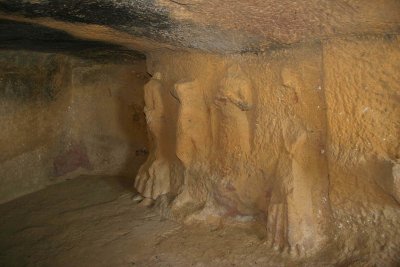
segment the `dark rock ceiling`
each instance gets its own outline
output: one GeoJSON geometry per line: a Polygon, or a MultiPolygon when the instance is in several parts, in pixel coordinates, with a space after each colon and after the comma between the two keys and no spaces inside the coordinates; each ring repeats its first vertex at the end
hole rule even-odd
{"type": "Polygon", "coordinates": [[[145,58],[144,54],[118,45],[97,41],[79,39],[63,31],[58,30],[34,24],[18,22],[8,20],[0,19],[0,49],[13,50],[27,50],[52,53],[61,53],[68,54],[87,59],[96,60],[114,60],[119,62],[136,60],[145,58]]]}
{"type": "MultiPolygon", "coordinates": [[[[3,21],[2,30],[8,25],[18,32],[26,31],[26,23],[41,24],[42,30],[31,25],[34,34],[27,34],[31,43],[38,35],[38,42],[48,42],[67,39],[69,45],[72,41],[59,31],[68,31],[71,38],[110,42],[130,48],[145,52],[155,49],[167,48],[172,49],[197,49],[210,52],[229,53],[253,51],[262,51],[269,48],[289,45],[312,40],[320,40],[337,36],[376,34],[397,34],[400,30],[400,0],[302,0],[296,1],[286,0],[109,0],[0,0],[0,18],[22,22],[13,24],[3,21]],[[50,34],[44,27],[58,29],[53,38],[47,38],[50,34]],[[96,26],[96,28],[87,28],[87,26],[96,26]]],[[[10,42],[13,34],[11,29],[1,34],[2,41],[10,42]]],[[[82,41],[83,47],[91,43],[82,41]]],[[[75,39],[74,44],[79,46],[75,39]]]]}

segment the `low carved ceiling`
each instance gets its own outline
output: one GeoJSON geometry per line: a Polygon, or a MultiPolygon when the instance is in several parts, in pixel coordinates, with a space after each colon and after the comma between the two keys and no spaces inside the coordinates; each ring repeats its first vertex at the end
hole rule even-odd
{"type": "MultiPolygon", "coordinates": [[[[25,28],[27,23],[66,32],[74,38],[109,43],[144,52],[162,48],[175,49],[197,49],[210,52],[227,53],[262,51],[272,47],[285,46],[302,42],[327,39],[337,36],[387,34],[398,34],[400,30],[400,1],[396,0],[251,0],[244,1],[240,0],[63,0],[0,0],[0,18],[7,20],[17,22],[25,28]]],[[[2,40],[8,40],[6,34],[1,34],[2,40]]]]}

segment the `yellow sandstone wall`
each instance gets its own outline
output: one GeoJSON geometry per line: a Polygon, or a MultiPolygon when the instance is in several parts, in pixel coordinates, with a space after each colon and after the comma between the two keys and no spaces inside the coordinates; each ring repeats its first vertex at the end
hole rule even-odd
{"type": "MultiPolygon", "coordinates": [[[[399,93],[400,53],[399,39],[395,36],[371,36],[348,39],[336,39],[273,50],[267,53],[220,56],[198,53],[151,53],[148,58],[148,68],[153,77],[145,87],[146,116],[152,148],[148,160],[141,168],[135,182],[135,187],[143,196],[154,199],[169,192],[171,216],[189,222],[203,221],[220,223],[221,219],[237,221],[262,220],[269,232],[268,240],[276,247],[299,255],[323,249],[330,243],[348,242],[350,249],[356,243],[380,241],[370,246],[377,250],[381,244],[393,248],[400,238],[398,182],[400,119],[399,93]],[[387,227],[374,229],[381,222],[389,222],[387,227]]],[[[392,256],[397,250],[389,250],[392,256]]]]}
{"type": "Polygon", "coordinates": [[[147,139],[143,111],[143,85],[147,80],[144,61],[126,64],[119,64],[78,59],[64,55],[17,51],[1,51],[0,56],[0,176],[0,202],[4,202],[24,194],[38,190],[50,184],[84,174],[120,175],[132,178],[146,157],[147,139]]]}

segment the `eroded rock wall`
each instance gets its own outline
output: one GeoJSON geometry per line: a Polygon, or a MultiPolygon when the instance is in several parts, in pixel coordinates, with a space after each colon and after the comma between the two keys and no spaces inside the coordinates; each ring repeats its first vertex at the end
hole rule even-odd
{"type": "Polygon", "coordinates": [[[69,110],[68,124],[70,128],[67,132],[68,139],[73,141],[69,145],[81,144],[85,146],[92,170],[90,173],[114,175],[116,174],[134,177],[138,169],[146,158],[148,149],[146,125],[145,117],[143,113],[144,104],[143,95],[143,86],[149,80],[144,61],[124,63],[110,63],[94,64],[90,62],[80,61],[73,64],[71,83],[71,99],[69,110]]]}
{"type": "Polygon", "coordinates": [[[61,93],[64,88],[68,88],[70,72],[69,61],[65,56],[61,56],[27,52],[3,51],[1,55],[1,105],[0,119],[2,128],[0,141],[1,151],[0,156],[1,202],[6,201],[22,194],[39,189],[49,183],[47,178],[52,168],[51,159],[56,153],[55,148],[62,130],[62,124],[69,97],[61,93]]]}
{"type": "Polygon", "coordinates": [[[324,44],[324,80],[327,106],[328,140],[328,156],[330,180],[330,198],[334,212],[337,238],[345,241],[345,245],[339,246],[343,251],[354,256],[365,247],[370,249],[371,264],[383,266],[395,266],[399,264],[400,220],[400,204],[398,194],[398,169],[400,157],[400,94],[399,75],[400,41],[398,37],[387,36],[381,37],[340,40],[333,40],[324,44]]]}
{"type": "Polygon", "coordinates": [[[0,124],[2,130],[0,134],[0,202],[7,201],[24,194],[38,190],[50,184],[74,177],[81,174],[109,174],[125,176],[135,176],[137,170],[146,157],[147,139],[143,111],[143,85],[147,80],[144,61],[124,63],[102,62],[81,59],[66,55],[21,51],[4,51],[0,51],[0,124]]]}
{"type": "Polygon", "coordinates": [[[336,249],[348,257],[360,250],[361,242],[370,242],[370,251],[378,251],[383,247],[388,249],[381,258],[376,256],[376,262],[395,262],[399,261],[395,243],[399,240],[398,221],[400,210],[397,196],[400,122],[398,74],[400,67],[397,63],[400,58],[399,39],[395,35],[359,38],[339,39],[306,44],[255,55],[249,54],[226,56],[190,53],[152,53],[148,58],[148,68],[153,77],[145,87],[146,115],[152,146],[149,158],[141,168],[134,184],[144,197],[155,199],[169,195],[171,216],[189,222],[204,221],[217,224],[227,220],[240,221],[258,220],[266,224],[268,241],[277,248],[295,255],[303,255],[332,246],[336,249]],[[387,223],[387,227],[376,228],[377,224],[387,223]]]}

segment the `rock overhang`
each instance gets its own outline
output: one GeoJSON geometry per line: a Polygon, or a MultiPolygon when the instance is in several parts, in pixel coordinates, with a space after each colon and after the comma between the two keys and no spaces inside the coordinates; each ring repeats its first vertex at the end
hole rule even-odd
{"type": "Polygon", "coordinates": [[[0,19],[0,49],[5,50],[25,50],[48,53],[59,53],[66,54],[82,58],[99,61],[113,61],[124,62],[128,61],[141,60],[145,59],[145,54],[119,45],[100,41],[79,39],[63,31],[35,24],[20,22],[9,20],[0,19]]]}
{"type": "MultiPolygon", "coordinates": [[[[113,38],[103,38],[104,41],[118,43],[143,52],[166,48],[171,49],[193,49],[216,53],[232,53],[264,51],[272,47],[285,46],[311,40],[317,40],[347,35],[379,34],[386,33],[397,34],[400,30],[400,2],[391,0],[386,0],[381,3],[374,1],[329,1],[325,0],[315,1],[279,1],[275,0],[261,1],[256,0],[246,1],[229,0],[221,1],[213,0],[209,1],[199,0],[190,1],[154,0],[149,1],[141,0],[130,1],[126,0],[55,1],[39,0],[2,0],[0,4],[0,15],[4,18],[23,20],[52,27],[58,22],[57,28],[71,33],[71,25],[95,25],[113,33],[113,38]],[[127,40],[133,37],[138,44],[133,44],[127,40]],[[63,27],[60,23],[68,25],[63,27]]],[[[79,34],[79,38],[101,40],[100,34],[87,32],[79,34]]]]}

